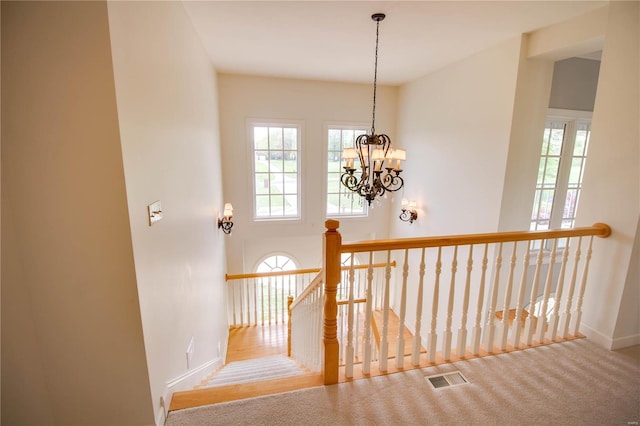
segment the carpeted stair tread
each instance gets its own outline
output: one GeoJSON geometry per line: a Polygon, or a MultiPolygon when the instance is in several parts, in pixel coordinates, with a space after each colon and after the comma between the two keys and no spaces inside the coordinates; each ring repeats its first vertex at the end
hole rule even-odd
{"type": "Polygon", "coordinates": [[[279,355],[270,357],[241,361],[231,362],[223,368],[203,386],[200,388],[206,388],[253,382],[291,376],[304,374],[305,372],[301,369],[290,359],[279,355]]]}

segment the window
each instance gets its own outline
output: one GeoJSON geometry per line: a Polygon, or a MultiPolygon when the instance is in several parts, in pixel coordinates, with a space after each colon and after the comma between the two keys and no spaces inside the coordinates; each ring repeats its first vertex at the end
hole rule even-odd
{"type": "Polygon", "coordinates": [[[283,255],[271,255],[263,260],[256,269],[256,272],[260,273],[269,272],[273,272],[288,271],[297,269],[295,262],[287,256],[283,255]]]}
{"type": "Polygon", "coordinates": [[[353,148],[355,140],[359,135],[367,133],[363,127],[335,126],[330,126],[328,130],[327,180],[327,199],[326,210],[327,216],[366,216],[367,210],[362,198],[345,187],[341,182],[341,176],[344,171],[343,166],[342,152],[344,148],[353,148]]]}
{"type": "Polygon", "coordinates": [[[300,126],[273,125],[257,124],[253,123],[251,127],[254,174],[254,215],[255,219],[300,218],[299,146],[300,126]]]}
{"type": "Polygon", "coordinates": [[[542,147],[530,226],[530,230],[567,229],[574,227],[587,154],[590,135],[590,118],[570,117],[549,117],[545,125],[542,147]]]}

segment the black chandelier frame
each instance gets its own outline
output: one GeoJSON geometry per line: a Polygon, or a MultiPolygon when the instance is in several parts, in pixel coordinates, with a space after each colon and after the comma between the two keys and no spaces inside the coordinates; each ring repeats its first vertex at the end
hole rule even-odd
{"type": "Polygon", "coordinates": [[[382,13],[375,13],[371,17],[376,23],[376,37],[375,60],[373,90],[373,101],[372,124],[370,134],[362,134],[355,139],[355,149],[359,162],[360,176],[357,176],[355,164],[348,161],[344,167],[345,171],[341,176],[341,183],[352,192],[356,193],[367,200],[369,206],[378,197],[384,196],[387,191],[392,192],[399,191],[404,185],[404,181],[401,176],[400,159],[397,159],[396,168],[393,167],[394,151],[391,147],[391,139],[385,134],[375,134],[375,120],[377,85],[378,48],[379,40],[379,24],[386,16],[382,13]]]}

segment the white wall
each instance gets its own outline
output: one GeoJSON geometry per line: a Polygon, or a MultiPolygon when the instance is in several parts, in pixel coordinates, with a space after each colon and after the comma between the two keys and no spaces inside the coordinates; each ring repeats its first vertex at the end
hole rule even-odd
{"type": "Polygon", "coordinates": [[[153,405],[157,423],[162,420],[161,398],[168,398],[171,391],[191,388],[225,359],[228,329],[226,322],[224,282],[225,264],[224,234],[217,229],[216,216],[223,206],[220,161],[216,74],[180,3],[172,2],[109,2],[109,15],[118,111],[137,281],[153,405]],[[157,200],[162,201],[163,219],[150,227],[147,222],[147,205],[157,200]],[[192,336],[194,340],[193,358],[188,365],[186,352],[192,336]]]}
{"type": "Polygon", "coordinates": [[[599,340],[608,347],[616,347],[633,343],[640,344],[640,326],[637,314],[637,302],[632,305],[622,301],[625,290],[638,300],[637,274],[628,272],[639,260],[631,257],[640,213],[640,131],[639,52],[640,4],[636,2],[611,2],[609,8],[601,66],[592,124],[592,132],[577,220],[577,225],[588,225],[598,221],[604,221],[612,227],[613,233],[608,239],[596,241],[594,245],[594,256],[590,271],[591,284],[585,295],[583,323],[589,336],[599,340]],[[626,336],[616,334],[616,330],[625,330],[626,336]]]}
{"type": "MultiPolygon", "coordinates": [[[[321,263],[322,234],[326,217],[324,213],[326,176],[326,124],[331,123],[363,123],[368,129],[371,124],[372,86],[364,84],[337,83],[221,74],[219,78],[220,117],[225,201],[234,204],[234,229],[227,241],[229,274],[251,271],[263,255],[273,252],[279,252],[291,255],[299,262],[299,268],[319,267],[321,263]],[[298,221],[253,221],[253,211],[250,142],[247,133],[247,119],[295,120],[303,124],[301,169],[302,177],[302,218],[298,221]]],[[[344,241],[378,238],[385,238],[389,214],[389,199],[371,210],[368,219],[340,219],[344,241]]],[[[395,132],[396,87],[378,86],[376,117],[376,131],[389,135],[396,147],[395,132]]],[[[407,168],[420,166],[407,162],[407,168]]]]}
{"type": "Polygon", "coordinates": [[[107,8],[104,2],[2,2],[2,343],[2,423],[9,425],[76,425],[153,424],[153,418],[131,242],[109,38],[107,8]]]}
{"type": "MultiPolygon", "coordinates": [[[[506,164],[516,84],[520,44],[520,39],[516,38],[479,53],[408,84],[401,86],[398,111],[398,138],[406,148],[408,158],[405,176],[406,186],[406,198],[417,200],[420,217],[411,227],[399,221],[391,221],[393,237],[457,234],[475,232],[492,232],[497,230],[506,164]]],[[[399,211],[399,203],[393,207],[399,211]]]]}

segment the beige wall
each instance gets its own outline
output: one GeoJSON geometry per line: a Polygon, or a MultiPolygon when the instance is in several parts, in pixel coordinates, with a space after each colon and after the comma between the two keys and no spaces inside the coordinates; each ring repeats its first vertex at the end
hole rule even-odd
{"type": "Polygon", "coordinates": [[[153,424],[153,416],[133,258],[113,77],[106,3],[99,2],[78,2],[68,3],[2,2],[2,267],[2,424],[30,425],[65,424],[153,424]]]}
{"type": "MultiPolygon", "coordinates": [[[[416,236],[497,231],[515,94],[520,44],[520,39],[516,38],[479,53],[401,87],[398,114],[398,135],[407,149],[406,197],[418,201],[420,217],[411,227],[398,221],[391,222],[394,236],[416,236]]],[[[399,203],[393,207],[399,210],[399,203]]]]}
{"type": "Polygon", "coordinates": [[[637,314],[637,302],[631,306],[622,300],[624,293],[635,295],[635,301],[639,300],[637,274],[628,271],[638,263],[638,259],[632,257],[640,212],[640,108],[639,56],[640,50],[640,4],[636,2],[612,2],[609,7],[602,60],[594,109],[588,162],[586,166],[577,220],[577,225],[584,225],[599,221],[606,221],[613,229],[613,235],[606,240],[597,241],[594,245],[597,251],[590,269],[591,282],[597,284],[590,287],[585,295],[583,320],[590,337],[598,339],[608,347],[617,347],[640,343],[640,326],[637,314]]]}
{"type": "Polygon", "coordinates": [[[152,397],[157,423],[163,418],[161,397],[167,406],[172,391],[192,388],[224,361],[227,341],[227,331],[224,284],[225,262],[225,236],[217,227],[216,219],[223,206],[219,143],[216,74],[180,3],[176,2],[110,2],[108,6],[118,110],[135,265],[152,397]],[[149,228],[147,220],[147,205],[157,200],[162,201],[163,219],[149,228]],[[194,344],[192,359],[187,363],[187,350],[192,337],[194,344]]]}
{"type": "MultiPolygon", "coordinates": [[[[229,273],[252,270],[262,256],[274,252],[287,254],[295,258],[303,268],[320,266],[322,235],[325,221],[326,125],[330,123],[363,123],[368,129],[371,125],[372,85],[255,77],[221,74],[219,78],[220,114],[225,201],[233,203],[235,225],[231,236],[227,241],[229,273]],[[247,135],[247,119],[295,120],[303,125],[301,170],[302,174],[302,219],[297,221],[252,221],[253,211],[250,142],[247,135]]],[[[341,229],[344,241],[386,237],[390,201],[388,200],[370,210],[369,218],[362,219],[341,219],[341,229]]],[[[396,147],[403,145],[395,139],[396,87],[379,86],[376,111],[376,129],[378,133],[387,133],[396,147]]]]}

